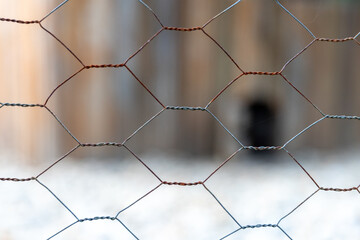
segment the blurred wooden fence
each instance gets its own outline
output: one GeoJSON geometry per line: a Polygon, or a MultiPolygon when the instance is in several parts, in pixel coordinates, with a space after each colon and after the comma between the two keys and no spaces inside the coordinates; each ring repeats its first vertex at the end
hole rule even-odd
{"type": "MultiPolygon", "coordinates": [[[[121,142],[139,126],[161,109],[160,105],[149,95],[126,69],[94,69],[83,71],[56,92],[49,102],[49,106],[71,131],[83,142],[117,141],[121,142]]],[[[184,32],[164,31],[128,62],[128,66],[165,105],[205,106],[215,94],[240,73],[222,51],[202,31],[184,32]]],[[[56,35],[86,64],[122,63],[155,33],[161,28],[150,12],[137,1],[111,1],[79,0],[69,2],[44,21],[44,26],[56,35]]],[[[285,63],[312,40],[311,36],[272,0],[242,1],[234,8],[204,28],[235,60],[245,71],[278,71],[285,63]]],[[[52,89],[82,67],[74,57],[37,25],[22,25],[0,21],[0,102],[43,103],[52,89]]],[[[342,43],[317,42],[286,68],[284,73],[293,84],[327,114],[359,115],[360,90],[360,48],[354,41],[342,43]]],[[[247,109],[252,102],[262,100],[274,109],[276,144],[282,144],[321,116],[316,110],[279,77],[245,76],[238,81],[209,108],[244,144],[250,144],[246,132],[252,124],[247,109]]],[[[175,149],[195,154],[225,153],[232,139],[223,140],[223,131],[208,114],[166,113],[147,126],[134,140],[136,151],[152,151],[156,149],[175,149]]],[[[1,108],[0,115],[1,149],[12,149],[28,156],[45,156],[56,149],[63,152],[76,144],[45,111],[30,109],[12,109],[1,108]],[[24,125],[23,118],[28,119],[24,125]]],[[[284,5],[306,25],[318,37],[341,38],[353,36],[360,30],[360,1],[283,1],[284,5]]],[[[165,25],[184,27],[200,26],[234,1],[158,1],[149,3],[165,25]]],[[[360,128],[356,122],[338,122],[330,120],[321,123],[298,140],[293,146],[334,148],[353,145],[359,142],[360,128]]],[[[21,6],[13,1],[0,1],[0,17],[30,20],[43,18],[58,2],[23,2],[21,6]]],[[[262,124],[268,124],[266,118],[262,124]]]]}

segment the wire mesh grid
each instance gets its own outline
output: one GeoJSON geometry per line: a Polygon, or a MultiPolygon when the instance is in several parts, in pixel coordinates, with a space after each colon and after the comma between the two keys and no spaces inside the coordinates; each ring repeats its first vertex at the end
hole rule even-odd
{"type": "Polygon", "coordinates": [[[318,37],[293,14],[278,1],[274,0],[274,4],[285,12],[295,21],[299,24],[299,28],[305,29],[312,39],[302,50],[298,52],[284,64],[279,71],[244,71],[227,50],[212,36],[207,31],[207,26],[240,3],[239,0],[209,19],[203,25],[187,28],[166,25],[152,8],[141,0],[137,1],[153,15],[154,19],[159,25],[160,29],[122,63],[92,65],[86,65],[60,38],[43,26],[42,22],[48,18],[69,1],[65,0],[41,19],[28,21],[18,19],[0,18],[0,21],[16,24],[36,25],[52,37],[53,41],[62,45],[65,51],[69,52],[82,66],[68,78],[64,80],[52,90],[43,103],[18,103],[0,102],[0,108],[16,107],[25,108],[39,108],[49,113],[68,135],[76,141],[77,145],[35,176],[26,178],[8,177],[1,177],[0,180],[4,182],[25,182],[34,181],[42,187],[66,209],[74,217],[74,222],[50,236],[46,239],[52,239],[76,225],[84,222],[108,220],[117,222],[122,227],[135,239],[139,239],[136,233],[136,229],[130,229],[121,219],[122,213],[144,199],[164,185],[173,185],[186,187],[199,186],[203,187],[219,206],[238,227],[221,238],[226,239],[238,232],[251,228],[275,228],[279,230],[289,239],[293,239],[286,229],[281,226],[287,218],[318,193],[322,191],[329,191],[342,193],[352,191],[360,193],[360,184],[347,188],[323,187],[315,179],[287,148],[288,144],[294,141],[301,135],[314,126],[327,119],[350,120],[360,120],[360,116],[340,115],[332,115],[324,112],[292,83],[283,73],[287,66],[306,51],[309,47],[320,42],[330,42],[334,44],[350,41],[359,47],[360,43],[358,39],[360,32],[353,36],[337,39],[318,37]],[[95,68],[125,68],[132,76],[153,98],[163,108],[144,123],[122,142],[106,142],[88,143],[80,141],[67,127],[48,105],[49,101],[56,92],[81,72],[95,68]],[[128,65],[129,61],[134,58],[152,41],[165,31],[171,31],[186,32],[199,31],[222,51],[241,73],[224,87],[204,106],[169,106],[162,102],[134,72],[128,65]],[[69,208],[67,202],[64,201],[41,180],[41,176],[80,148],[101,147],[106,146],[123,148],[137,159],[158,181],[158,185],[129,205],[110,216],[90,216],[86,218],[79,218],[75,211],[69,208]],[[216,195],[212,191],[207,184],[208,180],[236,156],[236,155],[248,149],[259,151],[281,151],[286,153],[290,160],[294,161],[301,170],[312,182],[316,187],[315,191],[276,222],[252,225],[246,225],[234,216],[216,195]],[[127,144],[130,139],[151,122],[166,111],[201,111],[206,113],[218,123],[222,128],[240,147],[227,158],[203,180],[192,182],[170,181],[161,177],[140,158],[127,144]],[[221,95],[238,81],[246,75],[278,76],[314,108],[322,117],[304,128],[281,146],[248,146],[242,143],[219,119],[209,108],[221,95]]]}

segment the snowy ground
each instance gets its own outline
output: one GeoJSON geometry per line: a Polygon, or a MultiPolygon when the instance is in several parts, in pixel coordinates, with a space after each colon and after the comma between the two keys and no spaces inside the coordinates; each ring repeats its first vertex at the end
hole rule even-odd
{"type": "MultiPolygon", "coordinates": [[[[162,185],[150,194],[119,214],[118,218],[140,239],[219,239],[238,229],[237,221],[241,226],[261,224],[276,224],[308,197],[317,190],[316,186],[300,167],[284,152],[275,157],[277,161],[270,163],[252,158],[248,154],[240,152],[204,183],[208,190],[201,185],[191,186],[176,186],[162,185]],[[235,220],[230,217],[212,195],[213,193],[235,220]]],[[[113,161],[89,159],[81,161],[66,158],[39,178],[40,182],[50,189],[79,219],[101,216],[113,216],[159,185],[160,181],[134,158],[113,161]]],[[[0,240],[46,239],[77,220],[45,187],[35,181],[24,182],[0,182],[0,240]]],[[[360,239],[360,195],[357,190],[345,192],[319,191],[289,215],[280,221],[279,225],[293,240],[347,240],[360,239]]],[[[293,154],[296,158],[313,177],[321,187],[346,188],[357,187],[360,183],[360,152],[353,151],[334,155],[307,153],[293,154]]],[[[190,182],[203,181],[220,164],[221,160],[192,160],[165,156],[148,155],[142,158],[158,175],[164,181],[190,182]]],[[[123,239],[135,239],[119,221],[104,220],[78,222],[51,239],[98,239],[102,240],[123,239]]],[[[263,240],[289,239],[279,228],[265,227],[263,228],[247,228],[238,231],[225,239],[263,240]]],[[[0,177],[27,177],[34,176],[49,165],[29,167],[9,161],[10,156],[2,156],[0,163],[0,177]]]]}

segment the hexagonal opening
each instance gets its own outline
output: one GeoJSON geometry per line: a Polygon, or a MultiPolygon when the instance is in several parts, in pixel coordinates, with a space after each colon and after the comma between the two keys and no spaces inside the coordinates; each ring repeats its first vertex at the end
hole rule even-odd
{"type": "Polygon", "coordinates": [[[311,174],[321,187],[346,188],[356,187],[360,183],[360,178],[357,170],[359,166],[357,159],[358,153],[358,144],[356,144],[360,129],[359,124],[357,120],[337,119],[324,119],[293,140],[293,142],[289,143],[286,147],[306,170],[311,174]]]}
{"type": "Polygon", "coordinates": [[[167,181],[175,181],[194,182],[203,180],[222,162],[231,154],[241,147],[241,146],[220,124],[211,114],[205,111],[191,111],[167,109],[140,130],[130,139],[124,144],[132,151],[152,169],[157,173],[162,180],[167,181]],[[145,144],[141,145],[138,144],[138,139],[143,139],[145,144]],[[196,175],[192,175],[194,169],[198,169],[196,175]]]}
{"type": "Polygon", "coordinates": [[[62,41],[86,64],[122,63],[131,55],[159,29],[159,25],[150,12],[145,10],[141,3],[137,1],[103,1],[89,0],[85,2],[68,2],[46,19],[43,21],[44,26],[62,41]]]}
{"type": "Polygon", "coordinates": [[[37,24],[22,24],[0,21],[0,36],[2,43],[0,49],[2,56],[0,67],[0,102],[43,103],[51,89],[57,85],[60,80],[64,79],[73,71],[78,70],[81,64],[54,39],[37,24]]]}
{"type": "MultiPolygon", "coordinates": [[[[292,137],[313,122],[322,117],[321,113],[303,96],[279,75],[272,76],[254,75],[243,75],[233,83],[212,102],[209,107],[243,144],[247,146],[278,146],[284,144],[292,137]],[[313,114],[303,115],[304,111],[308,112],[313,114]]],[[[292,79],[287,80],[292,84],[292,79]]]]}
{"type": "Polygon", "coordinates": [[[283,151],[279,151],[277,155],[271,156],[267,155],[260,157],[253,157],[246,154],[245,150],[241,150],[204,183],[242,226],[262,224],[277,224],[279,220],[298,205],[303,200],[317,189],[316,186],[301,168],[283,151]]]}
{"type": "Polygon", "coordinates": [[[230,14],[225,14],[204,29],[212,36],[225,48],[244,71],[279,71],[285,62],[308,44],[312,40],[312,36],[284,11],[275,1],[260,0],[242,1],[232,10],[230,14]]]}
{"type": "Polygon", "coordinates": [[[78,149],[45,173],[39,179],[44,182],[80,219],[97,216],[114,216],[122,209],[155,187],[160,183],[158,179],[124,148],[120,147],[106,146],[108,147],[82,147],[78,149]],[[103,152],[108,150],[113,152],[114,158],[110,159],[104,158],[103,152]]]}
{"type": "Polygon", "coordinates": [[[203,106],[229,81],[241,72],[226,54],[208,37],[201,31],[183,32],[164,30],[155,38],[133,58],[127,64],[130,68],[150,89],[165,105],[203,106]],[[216,69],[216,71],[209,71],[209,69],[216,69]]]}
{"type": "Polygon", "coordinates": [[[315,42],[307,49],[287,66],[284,71],[284,75],[288,77],[300,91],[312,100],[314,104],[318,106],[325,114],[333,114],[360,115],[359,108],[356,103],[360,102],[360,96],[358,92],[360,85],[359,81],[357,81],[360,77],[360,71],[357,65],[360,60],[360,48],[353,39],[345,42],[315,42]]]}
{"type": "Polygon", "coordinates": [[[82,142],[121,142],[131,134],[148,119],[162,108],[162,107],[139,83],[126,69],[85,69],[71,79],[65,84],[59,88],[49,100],[49,106],[74,135],[82,142]]]}

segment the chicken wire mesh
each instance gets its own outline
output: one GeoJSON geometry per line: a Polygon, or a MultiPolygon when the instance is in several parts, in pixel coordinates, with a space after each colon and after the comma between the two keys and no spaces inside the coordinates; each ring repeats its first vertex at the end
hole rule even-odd
{"type": "MultiPolygon", "coordinates": [[[[57,36],[42,23],[70,1],[66,0],[43,17],[37,20],[27,20],[4,18],[0,18],[1,22],[8,24],[35,25],[47,34],[75,59],[82,66],[73,72],[71,76],[65,79],[50,92],[43,103],[26,103],[0,102],[1,112],[6,108],[36,108],[50,115],[57,124],[61,126],[62,130],[76,142],[76,146],[37,174],[31,177],[20,178],[16,176],[4,177],[0,178],[4,185],[13,182],[20,184],[27,182],[34,182],[46,190],[51,197],[61,204],[63,208],[71,214],[74,221],[50,235],[47,239],[59,238],[68,231],[75,226],[89,222],[94,222],[108,221],[115,222],[128,233],[129,239],[155,239],[151,236],[138,237],[137,230],[130,227],[122,220],[122,215],[146,199],[158,192],[166,186],[173,187],[196,188],[197,192],[201,188],[212,198],[227,216],[237,227],[219,239],[227,239],[236,238],[238,233],[250,229],[255,229],[259,231],[263,229],[275,229],[280,232],[285,239],[295,239],[283,225],[293,213],[301,210],[304,203],[310,201],[321,192],[334,192],[339,195],[348,192],[356,192],[360,194],[360,186],[357,182],[351,187],[343,188],[321,185],[286,146],[295,141],[303,134],[322,122],[330,120],[353,121],[360,120],[359,116],[329,114],[320,109],[309,97],[297,88],[293,82],[283,73],[290,63],[301,56],[312,46],[321,42],[328,42],[332,44],[341,44],[345,42],[352,42],[357,48],[360,44],[358,40],[360,33],[353,36],[342,38],[325,38],[317,36],[291,12],[277,0],[273,1],[274,5],[289,15],[291,21],[297,22],[299,28],[305,29],[311,40],[307,45],[292,57],[277,71],[247,71],[243,69],[226,49],[207,31],[207,27],[216,21],[233,8],[240,5],[240,0],[235,2],[209,19],[202,25],[188,28],[184,27],[168,26],[150,6],[143,1],[139,0],[139,7],[144,7],[153,15],[153,21],[158,24],[159,30],[153,35],[124,61],[120,63],[104,64],[92,64],[88,65],[68,46],[61,40],[61,36],[57,36]],[[66,125],[50,106],[49,102],[57,92],[81,73],[96,68],[106,69],[113,68],[121,68],[126,70],[132,77],[160,106],[161,110],[149,118],[121,142],[100,142],[90,143],[81,141],[66,125]],[[213,43],[232,63],[241,73],[231,80],[204,106],[194,106],[168,105],[159,98],[135,72],[129,62],[136,57],[152,42],[164,33],[170,31],[183,32],[199,32],[213,43]],[[140,197],[126,207],[117,210],[115,214],[111,215],[89,216],[81,218],[75,209],[70,207],[69,202],[64,200],[41,178],[46,173],[55,168],[72,154],[82,149],[97,148],[105,148],[107,147],[120,148],[132,156],[150,173],[157,183],[150,191],[143,192],[140,197]],[[247,150],[260,151],[277,151],[285,153],[288,159],[297,165],[298,169],[310,180],[315,187],[315,191],[301,201],[293,206],[290,211],[280,217],[274,222],[270,222],[254,224],[248,224],[231,212],[232,206],[226,206],[223,200],[214,193],[208,183],[222,169],[230,163],[240,154],[247,150]],[[226,133],[238,147],[235,151],[205,177],[196,181],[171,181],[158,173],[129,146],[129,141],[139,134],[146,127],[161,116],[170,111],[203,112],[220,126],[222,131],[226,133]],[[246,145],[231,132],[210,108],[227,90],[232,88],[234,84],[249,75],[253,76],[278,77],[307,102],[322,116],[279,146],[261,146],[246,145]]],[[[12,216],[3,216],[3,218],[11,218],[12,216]]],[[[39,239],[35,236],[30,236],[34,239],[39,239]]],[[[351,239],[359,237],[353,235],[351,239]]],[[[161,194],[159,198],[165,198],[161,194]]],[[[262,198],[266,198],[265,194],[262,198]]]]}

